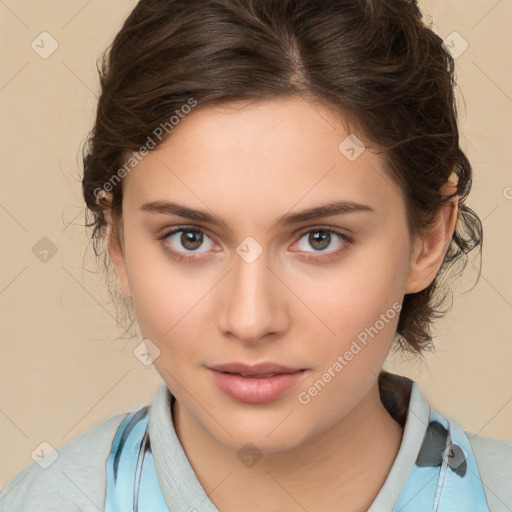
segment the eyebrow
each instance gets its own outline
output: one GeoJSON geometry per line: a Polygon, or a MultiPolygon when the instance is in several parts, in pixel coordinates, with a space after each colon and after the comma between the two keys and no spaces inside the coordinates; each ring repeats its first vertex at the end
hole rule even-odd
{"type": "MultiPolygon", "coordinates": [[[[374,209],[368,205],[351,201],[334,201],[327,204],[311,208],[298,212],[288,213],[277,219],[277,225],[289,225],[320,218],[357,212],[368,212],[375,213],[374,209]]],[[[142,205],[140,209],[146,212],[167,215],[174,215],[191,220],[203,222],[218,226],[223,226],[229,229],[225,221],[220,217],[203,210],[193,209],[183,205],[173,202],[163,201],[152,201],[142,205]]]]}

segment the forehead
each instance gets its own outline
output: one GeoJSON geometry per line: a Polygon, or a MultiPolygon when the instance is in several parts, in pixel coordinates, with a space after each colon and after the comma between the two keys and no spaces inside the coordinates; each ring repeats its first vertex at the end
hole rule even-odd
{"type": "Polygon", "coordinates": [[[346,123],[325,106],[311,103],[299,97],[289,97],[259,102],[237,102],[226,105],[200,108],[187,116],[173,129],[170,137],[147,155],[125,178],[123,188],[129,199],[140,205],[144,202],[177,197],[190,199],[198,208],[201,200],[204,204],[240,201],[246,211],[261,212],[262,207],[269,208],[278,205],[281,213],[299,202],[302,208],[316,205],[319,200],[349,200],[363,202],[373,201],[376,206],[396,202],[399,192],[385,170],[383,161],[374,148],[364,147],[365,139],[362,133],[352,134],[348,132],[346,123]]]}

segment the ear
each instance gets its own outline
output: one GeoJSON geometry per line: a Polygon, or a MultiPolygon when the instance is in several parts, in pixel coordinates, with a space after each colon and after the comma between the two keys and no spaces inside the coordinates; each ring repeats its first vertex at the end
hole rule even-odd
{"type": "Polygon", "coordinates": [[[107,241],[109,256],[114,268],[119,287],[127,297],[131,297],[127,270],[122,243],[115,237],[111,209],[111,194],[99,193],[96,203],[104,209],[104,213],[107,224],[107,241]]]}
{"type": "MultiPolygon", "coordinates": [[[[410,261],[409,272],[406,280],[405,289],[405,294],[419,292],[429,286],[434,279],[443,261],[453,235],[458,215],[458,204],[459,196],[455,196],[448,200],[441,209],[435,222],[431,229],[424,234],[415,238],[413,245],[410,261]]],[[[450,186],[449,192],[442,191],[446,194],[455,192],[455,186],[452,182],[444,188],[450,186]]]]}

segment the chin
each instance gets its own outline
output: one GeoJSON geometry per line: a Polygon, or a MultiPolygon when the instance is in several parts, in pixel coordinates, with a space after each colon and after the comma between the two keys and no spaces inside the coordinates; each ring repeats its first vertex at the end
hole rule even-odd
{"type": "Polygon", "coordinates": [[[248,444],[254,445],[260,453],[270,453],[283,452],[295,448],[316,434],[308,429],[308,425],[304,423],[304,418],[297,418],[290,408],[284,408],[283,411],[274,412],[263,417],[258,417],[256,412],[249,411],[242,415],[231,415],[227,412],[221,416],[223,420],[221,424],[225,430],[216,423],[212,424],[209,420],[207,425],[203,424],[210,436],[226,447],[238,453],[238,451],[248,444]]]}
{"type": "Polygon", "coordinates": [[[242,429],[238,432],[232,432],[233,437],[223,436],[223,439],[217,439],[225,446],[236,453],[240,457],[246,452],[264,455],[262,454],[282,453],[300,446],[303,442],[307,440],[307,436],[304,436],[297,432],[292,432],[284,430],[280,435],[274,433],[270,434],[255,431],[253,432],[246,429],[242,429]]]}

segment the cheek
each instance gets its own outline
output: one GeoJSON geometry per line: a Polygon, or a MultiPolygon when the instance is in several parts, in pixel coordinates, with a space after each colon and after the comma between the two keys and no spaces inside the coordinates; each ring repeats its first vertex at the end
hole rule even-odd
{"type": "Polygon", "coordinates": [[[378,322],[377,327],[382,333],[381,337],[394,337],[401,303],[403,299],[408,265],[408,249],[399,236],[395,235],[391,244],[386,237],[377,238],[358,247],[345,259],[325,273],[324,277],[315,276],[301,281],[296,294],[305,298],[306,305],[323,321],[323,337],[330,333],[341,347],[378,322]]]}
{"type": "Polygon", "coordinates": [[[127,269],[129,276],[130,286],[135,312],[140,329],[143,336],[152,340],[156,345],[162,345],[188,327],[201,298],[210,288],[198,273],[179,265],[158,246],[148,247],[147,240],[145,244],[127,243],[127,269]]]}

